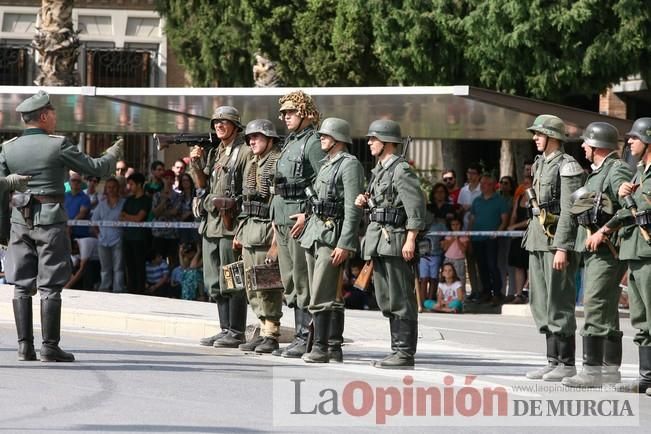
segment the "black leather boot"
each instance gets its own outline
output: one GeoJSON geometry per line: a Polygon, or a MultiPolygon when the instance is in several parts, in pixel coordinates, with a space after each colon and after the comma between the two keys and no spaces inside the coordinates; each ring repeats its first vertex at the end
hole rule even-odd
{"type": "Polygon", "coordinates": [[[218,310],[218,314],[220,325],[221,332],[215,335],[200,339],[200,345],[205,346],[213,346],[215,342],[225,336],[228,332],[230,322],[229,321],[229,307],[228,298],[223,297],[219,296],[216,300],[218,310]]]}
{"type": "Polygon", "coordinates": [[[223,337],[215,341],[214,347],[223,348],[236,348],[245,342],[245,334],[247,314],[247,301],[245,291],[240,291],[228,297],[229,315],[229,321],[230,321],[228,333],[223,337]]]}
{"type": "Polygon", "coordinates": [[[298,331],[297,340],[297,344],[290,348],[290,346],[282,352],[282,356],[288,358],[300,358],[306,351],[309,332],[310,327],[310,323],[312,319],[312,315],[305,309],[303,309],[300,318],[300,327],[298,331]]]}
{"type": "Polygon", "coordinates": [[[43,342],[40,352],[40,358],[42,362],[71,362],[75,360],[73,353],[63,351],[59,346],[60,338],[61,314],[61,300],[53,299],[42,299],[40,304],[41,310],[41,322],[43,342]]]}
{"type": "Polygon", "coordinates": [[[282,353],[291,349],[295,346],[300,343],[299,334],[300,336],[300,331],[302,324],[302,319],[303,311],[297,307],[294,307],[295,325],[295,335],[293,340],[287,347],[283,348],[278,348],[272,351],[271,355],[278,356],[282,356],[282,353]]]}
{"type": "Polygon", "coordinates": [[[563,386],[582,388],[599,387],[603,384],[602,371],[602,366],[604,355],[604,337],[598,336],[583,336],[583,366],[581,372],[571,377],[566,377],[562,379],[563,386]]]}
{"type": "Polygon", "coordinates": [[[547,365],[545,366],[526,373],[526,377],[529,379],[534,379],[538,380],[542,379],[544,375],[552,371],[558,364],[558,349],[556,340],[556,336],[550,333],[546,333],[546,347],[547,365]]]}
{"type": "Polygon", "coordinates": [[[609,336],[604,339],[604,354],[602,370],[602,380],[604,384],[615,384],[621,381],[621,374],[620,369],[622,361],[622,334],[618,334],[616,335],[609,336]]]}
{"type": "Polygon", "coordinates": [[[33,342],[33,322],[32,299],[31,297],[23,297],[13,299],[13,307],[17,333],[18,341],[18,361],[33,361],[37,360],[33,342]]]}
{"type": "Polygon", "coordinates": [[[308,363],[329,363],[328,346],[328,342],[330,334],[330,328],[332,313],[332,311],[327,310],[325,311],[317,312],[313,314],[314,326],[314,331],[313,344],[310,352],[303,354],[302,359],[308,363]]]}
{"type": "Polygon", "coordinates": [[[575,358],[575,336],[569,336],[555,335],[557,348],[558,360],[558,365],[551,371],[543,375],[542,379],[545,381],[556,382],[561,382],[564,378],[576,375],[575,358]]]}
{"type": "Polygon", "coordinates": [[[644,393],[649,389],[651,389],[651,346],[638,346],[639,360],[639,377],[636,381],[632,382],[618,383],[615,387],[616,390],[621,392],[644,393]]]}
{"type": "Polygon", "coordinates": [[[342,308],[341,310],[335,310],[331,311],[330,335],[328,341],[328,354],[330,362],[343,363],[343,354],[342,350],[345,312],[342,308]]]}
{"type": "Polygon", "coordinates": [[[415,362],[414,358],[417,346],[418,330],[418,323],[416,320],[396,319],[399,323],[398,338],[396,342],[396,352],[380,361],[375,363],[375,367],[386,369],[413,369],[415,362]]]}
{"type": "Polygon", "coordinates": [[[258,345],[262,344],[263,340],[264,340],[263,336],[259,335],[255,337],[250,341],[242,344],[241,343],[238,347],[239,350],[244,351],[254,351],[258,345]]]}

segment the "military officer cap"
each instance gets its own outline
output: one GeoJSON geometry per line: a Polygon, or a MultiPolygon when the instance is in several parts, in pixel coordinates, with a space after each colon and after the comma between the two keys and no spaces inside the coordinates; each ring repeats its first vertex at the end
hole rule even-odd
{"type": "Polygon", "coordinates": [[[350,130],[350,126],[348,122],[342,119],[338,118],[331,117],[324,120],[318,132],[319,135],[324,135],[331,136],[335,141],[344,143],[352,145],[352,140],[350,130]]]}
{"type": "Polygon", "coordinates": [[[617,128],[610,124],[605,122],[593,122],[588,125],[581,137],[587,145],[592,147],[609,149],[613,150],[617,149],[617,145],[619,134],[617,128]]]}
{"type": "Polygon", "coordinates": [[[211,129],[214,129],[215,122],[222,120],[227,120],[232,122],[240,131],[245,130],[241,123],[241,119],[239,111],[235,107],[229,106],[218,106],[215,110],[213,115],[211,119],[211,129]]]}
{"type": "Polygon", "coordinates": [[[16,111],[20,113],[27,113],[36,111],[41,109],[47,107],[51,108],[50,97],[45,91],[41,90],[39,92],[32,96],[26,99],[22,102],[16,107],[16,111]]]}
{"type": "Polygon", "coordinates": [[[375,137],[383,142],[402,144],[402,138],[400,124],[392,120],[382,119],[373,121],[370,125],[366,137],[375,137]]]}
{"type": "Polygon", "coordinates": [[[636,138],[647,144],[651,144],[651,117],[644,117],[636,120],[633,125],[630,131],[625,135],[627,136],[636,138]]]}
{"type": "Polygon", "coordinates": [[[565,124],[559,117],[552,115],[543,115],[538,115],[531,126],[526,129],[531,132],[536,132],[558,140],[562,142],[566,141],[565,128],[565,124]]]}
{"type": "Polygon", "coordinates": [[[249,122],[246,126],[245,132],[245,136],[248,140],[248,136],[255,133],[259,133],[267,137],[270,137],[276,139],[280,139],[276,131],[274,124],[270,121],[266,119],[256,119],[249,122]]]}

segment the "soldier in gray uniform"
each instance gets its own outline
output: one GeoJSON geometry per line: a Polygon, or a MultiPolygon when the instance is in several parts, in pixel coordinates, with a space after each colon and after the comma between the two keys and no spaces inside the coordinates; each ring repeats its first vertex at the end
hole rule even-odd
{"type": "Polygon", "coordinates": [[[294,308],[296,329],[294,341],[287,347],[271,354],[298,359],[305,353],[308,334],[308,328],[311,318],[308,309],[310,301],[310,285],[305,254],[299,239],[305,226],[307,199],[304,188],[311,186],[323,162],[325,155],[321,148],[315,128],[319,121],[319,113],[313,99],[302,91],[294,91],[280,98],[280,119],[284,121],[290,133],[286,138],[276,169],[274,180],[274,195],[271,212],[275,230],[278,253],[278,257],[287,305],[294,308]]]}
{"type": "Polygon", "coordinates": [[[370,209],[370,221],[362,246],[364,259],[373,261],[373,279],[378,304],[384,316],[388,318],[390,323],[392,353],[374,365],[379,368],[395,369],[412,368],[417,345],[418,309],[415,292],[417,258],[416,253],[416,240],[418,233],[426,228],[425,198],[416,175],[406,160],[396,153],[398,144],[402,143],[400,124],[390,120],[376,120],[370,124],[367,136],[371,153],[379,162],[372,171],[372,177],[366,194],[359,195],[354,203],[357,207],[370,209]]]}
{"type": "Polygon", "coordinates": [[[328,154],[319,171],[312,188],[308,190],[311,212],[301,243],[306,252],[311,294],[309,309],[314,319],[314,343],[310,352],[303,355],[303,360],[309,363],[326,363],[330,361],[344,362],[342,350],[344,322],[344,304],[342,292],[344,262],[359,249],[358,227],[362,216],[362,211],[354,205],[355,198],[363,192],[364,176],[363,168],[357,158],[347,152],[347,146],[353,145],[349,125],[345,120],[336,118],[326,118],[318,131],[322,150],[328,154]]]}
{"type": "Polygon", "coordinates": [[[245,290],[228,290],[224,279],[222,267],[236,261],[232,246],[241,196],[244,168],[251,154],[249,147],[245,144],[239,112],[236,108],[229,106],[221,106],[216,108],[210,123],[211,129],[215,131],[220,143],[205,155],[204,149],[196,145],[191,151],[191,174],[202,196],[202,215],[199,231],[202,236],[204,282],[208,288],[210,298],[217,303],[221,331],[219,334],[201,339],[199,344],[208,346],[236,348],[245,341],[244,333],[246,325],[247,304],[245,290]]]}
{"type": "Polygon", "coordinates": [[[115,164],[122,154],[121,142],[108,148],[105,155],[99,158],[92,158],[80,152],[76,146],[64,137],[52,135],[56,128],[56,113],[47,93],[40,91],[16,107],[27,127],[21,136],[4,143],[0,152],[0,176],[6,176],[12,173],[31,176],[25,193],[14,193],[12,200],[11,230],[7,256],[7,281],[15,286],[13,305],[18,337],[18,359],[22,361],[36,360],[33,338],[32,296],[40,290],[41,302],[41,324],[43,341],[39,358],[45,362],[74,362],[74,355],[60,349],[61,291],[72,273],[69,261],[71,247],[66,225],[67,215],[63,207],[65,173],[69,169],[92,176],[107,177],[114,171],[115,164]]]}
{"type": "Polygon", "coordinates": [[[582,146],[587,159],[592,162],[592,170],[583,187],[573,194],[575,198],[571,211],[579,224],[576,243],[576,251],[583,253],[585,272],[583,301],[585,322],[581,332],[583,339],[583,369],[576,376],[563,378],[562,384],[571,387],[596,387],[606,383],[616,383],[620,381],[619,369],[621,365],[622,353],[622,333],[619,326],[618,308],[620,291],[619,284],[626,269],[625,264],[619,260],[616,245],[616,235],[612,234],[608,239],[602,237],[602,233],[594,233],[621,208],[617,194],[620,186],[631,179],[632,173],[628,165],[621,160],[617,153],[619,133],[614,126],[603,122],[594,122],[587,126],[582,137],[584,141],[582,146]]]}
{"type": "MultiPolygon", "coordinates": [[[[241,220],[233,244],[234,249],[241,250],[245,270],[255,265],[261,265],[276,259],[276,255],[268,256],[268,252],[274,244],[273,231],[270,215],[270,205],[272,197],[270,190],[272,178],[280,152],[277,144],[279,137],[272,122],[265,119],[256,119],[248,123],[245,130],[245,137],[254,156],[247,164],[244,173],[244,182],[241,220]]],[[[278,340],[280,333],[280,320],[282,313],[283,290],[251,290],[251,284],[248,280],[249,274],[245,273],[247,297],[252,310],[260,322],[260,335],[251,341],[240,345],[239,349],[245,351],[254,351],[258,353],[270,353],[279,347],[278,340]]]]}
{"type": "Polygon", "coordinates": [[[534,179],[532,189],[528,190],[533,214],[523,240],[523,247],[530,252],[529,258],[531,311],[537,327],[546,337],[548,365],[527,373],[527,378],[549,381],[560,381],[565,377],[575,375],[575,333],[576,329],[575,308],[576,287],[575,277],[580,257],[575,251],[577,224],[570,212],[571,204],[571,194],[583,184],[584,171],[574,158],[563,152],[562,144],[565,140],[565,125],[561,119],[552,115],[539,115],[528,129],[534,133],[533,139],[539,152],[532,169],[534,179]]]}
{"type": "Polygon", "coordinates": [[[627,135],[632,155],[640,159],[636,172],[632,180],[625,182],[620,186],[618,194],[624,200],[625,208],[621,210],[596,233],[604,239],[621,227],[619,231],[621,240],[620,259],[628,264],[628,289],[631,323],[637,330],[634,341],[639,351],[639,378],[634,384],[618,384],[617,389],[625,391],[634,391],[651,395],[651,145],[651,117],[645,117],[636,120],[627,135]]]}

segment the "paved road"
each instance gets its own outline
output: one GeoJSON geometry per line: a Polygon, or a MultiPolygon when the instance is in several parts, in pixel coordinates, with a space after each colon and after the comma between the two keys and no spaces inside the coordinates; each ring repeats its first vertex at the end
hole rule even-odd
{"type": "MultiPolygon", "coordinates": [[[[159,432],[163,433],[262,432],[378,432],[378,426],[385,432],[513,432],[529,431],[534,432],[612,432],[614,428],[598,428],[597,419],[592,419],[591,428],[544,428],[545,423],[588,423],[588,418],[560,419],[548,416],[464,418],[457,413],[455,417],[392,417],[390,407],[396,401],[389,388],[394,386],[403,409],[407,407],[408,375],[415,380],[413,386],[432,387],[444,393],[446,383],[458,395],[468,374],[477,376],[471,385],[480,391],[509,387],[511,396],[527,402],[549,395],[533,392],[514,391],[513,386],[541,384],[527,381],[522,377],[525,371],[543,362],[540,352],[542,339],[534,330],[530,319],[489,315],[423,315],[417,371],[379,371],[369,365],[370,360],[383,356],[387,346],[387,326],[377,312],[349,312],[347,337],[355,339],[345,346],[347,361],[344,365],[307,366],[302,361],[244,354],[236,350],[217,350],[198,346],[189,341],[68,329],[64,331],[63,348],[75,352],[78,362],[71,364],[18,363],[15,359],[15,330],[9,322],[0,322],[0,432],[83,432],[94,433],[159,432]],[[354,417],[345,411],[363,408],[363,391],[370,391],[374,402],[365,418],[354,417]],[[370,385],[370,390],[360,386],[346,408],[345,389],[354,381],[370,385]],[[323,415],[333,412],[333,394],[337,394],[339,415],[323,415]],[[306,414],[317,407],[317,415],[306,414]],[[502,427],[480,425],[511,425],[502,427]]],[[[632,332],[625,323],[626,343],[624,374],[632,378],[635,374],[636,355],[630,339],[632,332]]],[[[618,399],[628,398],[640,412],[639,424],[644,425],[651,421],[651,398],[635,402],[634,395],[618,394],[618,399]]],[[[629,432],[649,432],[638,425],[625,429],[629,432]]],[[[599,391],[589,396],[607,399],[599,391]]],[[[625,418],[608,418],[617,423],[625,418]]],[[[563,397],[574,396],[565,391],[563,397]]]]}

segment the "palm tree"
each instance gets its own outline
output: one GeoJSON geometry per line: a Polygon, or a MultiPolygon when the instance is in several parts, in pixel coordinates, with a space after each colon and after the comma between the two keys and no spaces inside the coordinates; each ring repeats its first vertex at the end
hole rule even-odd
{"type": "Polygon", "coordinates": [[[39,14],[36,32],[32,45],[39,54],[38,62],[39,74],[35,81],[36,85],[59,86],[73,86],[79,84],[79,77],[76,67],[79,51],[80,42],[77,36],[79,32],[74,30],[72,19],[73,0],[42,0],[42,6],[39,14]]]}

